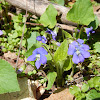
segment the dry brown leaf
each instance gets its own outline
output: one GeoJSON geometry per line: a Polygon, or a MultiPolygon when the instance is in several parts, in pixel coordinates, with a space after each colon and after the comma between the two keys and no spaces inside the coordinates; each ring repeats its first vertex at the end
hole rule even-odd
{"type": "Polygon", "coordinates": [[[17,57],[16,53],[11,53],[9,50],[6,54],[5,52],[4,55],[5,58],[9,58],[13,60],[13,59],[17,59],[17,57]]]}
{"type": "Polygon", "coordinates": [[[73,100],[74,96],[70,94],[69,89],[68,88],[64,89],[66,88],[63,89],[63,88],[59,90],[54,91],[56,92],[52,94],[47,98],[43,100],[73,100]]]}

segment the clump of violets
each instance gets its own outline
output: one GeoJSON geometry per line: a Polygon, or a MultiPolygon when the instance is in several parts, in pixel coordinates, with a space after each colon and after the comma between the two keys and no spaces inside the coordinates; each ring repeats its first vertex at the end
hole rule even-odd
{"type": "Polygon", "coordinates": [[[36,40],[41,41],[43,43],[47,43],[47,40],[45,36],[37,36],[36,40]]]}
{"type": "Polygon", "coordinates": [[[0,29],[0,36],[4,34],[3,33],[0,29]]]}
{"type": "Polygon", "coordinates": [[[92,26],[89,28],[84,29],[86,30],[87,38],[89,41],[90,33],[95,33],[95,31],[93,31],[93,27],[92,26]]]}
{"type": "Polygon", "coordinates": [[[47,60],[46,56],[44,56],[48,54],[48,53],[43,47],[39,47],[41,48],[38,48],[34,50],[32,55],[27,58],[27,61],[35,61],[36,59],[35,65],[37,69],[39,69],[42,63],[43,65],[46,64],[47,60]]]}
{"type": "Polygon", "coordinates": [[[56,39],[57,33],[49,29],[48,28],[46,32],[52,35],[52,39],[56,41],[56,39]]]}
{"type": "Polygon", "coordinates": [[[74,41],[70,44],[69,45],[68,51],[68,55],[73,55],[72,61],[76,64],[83,62],[85,59],[86,58],[90,57],[90,53],[88,52],[89,48],[89,46],[85,44],[83,44],[84,42],[84,40],[80,39],[76,39],[78,40],[74,41]]]}

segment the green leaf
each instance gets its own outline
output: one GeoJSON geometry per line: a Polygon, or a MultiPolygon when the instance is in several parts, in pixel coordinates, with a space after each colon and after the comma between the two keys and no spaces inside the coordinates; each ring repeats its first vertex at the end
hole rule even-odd
{"type": "Polygon", "coordinates": [[[23,41],[22,39],[22,46],[25,47],[26,42],[25,38],[23,41]]]}
{"type": "Polygon", "coordinates": [[[100,66],[100,61],[97,61],[96,63],[98,66],[99,68],[100,66]]]}
{"type": "Polygon", "coordinates": [[[63,86],[64,84],[64,78],[62,77],[64,70],[63,68],[65,60],[66,60],[68,48],[68,40],[65,39],[61,44],[59,48],[58,46],[58,48],[54,54],[54,58],[53,56],[54,59],[53,59],[56,66],[57,72],[57,82],[58,86],[63,86]]]}
{"type": "Polygon", "coordinates": [[[15,24],[17,22],[18,23],[22,22],[22,17],[23,19],[22,14],[18,14],[20,15],[14,16],[12,18],[15,24]]]}
{"type": "Polygon", "coordinates": [[[42,28],[39,26],[34,27],[30,28],[33,30],[38,30],[42,28]]]}
{"type": "Polygon", "coordinates": [[[63,67],[64,71],[67,71],[71,69],[73,64],[72,61],[72,59],[70,58],[66,58],[68,59],[64,61],[64,63],[63,67]]]}
{"type": "Polygon", "coordinates": [[[0,5],[0,12],[2,10],[1,3],[0,5]]]}
{"type": "Polygon", "coordinates": [[[18,19],[18,16],[13,16],[12,19],[14,23],[19,22],[20,22],[22,21],[18,19]]]}
{"type": "Polygon", "coordinates": [[[32,44],[34,45],[23,55],[28,58],[31,54],[32,55],[33,50],[35,50],[35,49],[40,47],[44,44],[40,43],[34,43],[36,44],[32,44]]]}
{"type": "Polygon", "coordinates": [[[85,25],[89,25],[91,21],[94,21],[94,17],[93,8],[91,3],[90,0],[84,0],[86,1],[82,0],[77,0],[74,4],[72,8],[73,9],[69,9],[71,10],[67,13],[67,20],[80,24],[85,25]]]}
{"type": "MultiPolygon", "coordinates": [[[[16,23],[14,23],[14,27],[18,34],[18,36],[22,36],[22,33],[24,28],[24,24],[16,23]]],[[[27,29],[25,25],[25,28],[24,33],[26,33],[27,29]]]]}
{"type": "Polygon", "coordinates": [[[86,95],[86,100],[100,100],[100,93],[99,93],[94,89],[90,90],[86,95]]]}
{"type": "Polygon", "coordinates": [[[90,23],[88,27],[92,27],[90,26],[94,27],[92,28],[96,30],[97,29],[99,25],[99,21],[96,15],[95,16],[95,20],[90,23]]]}
{"type": "Polygon", "coordinates": [[[32,70],[34,71],[29,71],[28,74],[29,76],[37,73],[36,70],[32,70]]]}
{"type": "Polygon", "coordinates": [[[52,88],[53,83],[54,83],[57,76],[57,73],[55,72],[49,72],[47,75],[48,80],[48,84],[46,89],[48,90],[52,88]]]}
{"type": "Polygon", "coordinates": [[[82,86],[82,91],[84,92],[88,91],[89,87],[89,85],[84,83],[82,86]]]}
{"type": "Polygon", "coordinates": [[[33,45],[34,44],[35,44],[37,40],[36,39],[37,36],[39,36],[39,33],[37,32],[32,32],[30,38],[27,39],[28,47],[27,45],[28,51],[33,45]]]}
{"type": "Polygon", "coordinates": [[[58,48],[54,54],[54,60],[57,64],[57,62],[65,60],[67,56],[68,46],[68,41],[65,39],[61,44],[59,48],[58,48]]]}
{"type": "Polygon", "coordinates": [[[100,42],[96,42],[94,45],[93,43],[94,47],[94,51],[100,53],[100,42]]]}
{"type": "Polygon", "coordinates": [[[25,23],[26,21],[26,17],[23,17],[22,22],[25,23]]]}
{"type": "Polygon", "coordinates": [[[75,97],[77,97],[74,99],[79,100],[86,100],[85,97],[86,97],[85,93],[83,93],[79,92],[75,97]]]}
{"type": "Polygon", "coordinates": [[[48,52],[48,55],[44,55],[47,57],[47,61],[52,60],[52,58],[50,54],[48,52]]]}
{"type": "Polygon", "coordinates": [[[60,5],[64,6],[64,2],[65,4],[64,0],[55,0],[55,4],[56,3],[60,5]]]}
{"type": "Polygon", "coordinates": [[[94,86],[93,82],[93,78],[91,78],[88,82],[90,88],[93,88],[94,86]]]}
{"type": "Polygon", "coordinates": [[[7,61],[0,59],[0,94],[11,92],[21,91],[20,90],[19,85],[17,80],[17,76],[13,68],[7,61]]]}
{"type": "Polygon", "coordinates": [[[74,85],[73,86],[69,88],[69,92],[73,95],[77,94],[82,91],[80,89],[80,88],[74,85]]]}
{"type": "Polygon", "coordinates": [[[12,38],[17,38],[18,36],[18,34],[16,30],[12,30],[13,36],[12,34],[12,38]]]}
{"type": "Polygon", "coordinates": [[[97,76],[93,78],[93,82],[94,86],[97,90],[100,90],[100,77],[97,77],[97,76]]]}
{"type": "Polygon", "coordinates": [[[62,33],[64,33],[66,38],[72,38],[71,34],[66,31],[62,30],[62,33]]]}
{"type": "Polygon", "coordinates": [[[64,70],[63,67],[65,60],[62,61],[54,62],[56,66],[57,74],[57,85],[59,86],[63,86],[64,84],[64,79],[63,74],[64,70]]]}
{"type": "Polygon", "coordinates": [[[51,3],[46,10],[42,15],[40,18],[40,23],[44,25],[45,27],[49,26],[47,27],[52,28],[56,25],[57,21],[56,22],[57,11],[51,3]]]}

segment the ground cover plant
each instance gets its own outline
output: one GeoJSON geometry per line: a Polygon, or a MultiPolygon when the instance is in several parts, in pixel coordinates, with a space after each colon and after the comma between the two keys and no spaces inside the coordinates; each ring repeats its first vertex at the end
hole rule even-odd
{"type": "Polygon", "coordinates": [[[95,1],[91,2],[91,0],[77,0],[72,4],[70,9],[66,15],[66,20],[76,23],[77,27],[70,31],[65,30],[59,25],[57,25],[58,19],[57,21],[58,12],[55,8],[52,3],[54,3],[56,3],[60,5],[69,7],[69,5],[63,0],[62,1],[58,0],[51,0],[51,4],[47,7],[44,13],[39,17],[35,16],[35,17],[30,13],[26,11],[20,11],[17,15],[16,11],[16,7],[13,7],[13,11],[10,11],[11,5],[7,2],[3,0],[1,0],[0,3],[0,9],[1,13],[0,22],[0,56],[2,56],[7,52],[9,51],[13,53],[16,53],[17,57],[16,61],[16,65],[13,67],[6,61],[4,59],[0,58],[0,94],[11,92],[21,91],[20,90],[20,88],[18,84],[17,77],[27,77],[30,79],[35,80],[39,80],[42,84],[46,83],[45,90],[49,90],[54,86],[58,88],[59,87],[68,87],[71,94],[75,96],[76,100],[92,100],[99,99],[100,97],[100,44],[99,25],[100,23],[95,13],[94,15],[93,9],[93,5],[97,3],[95,1]],[[77,83],[75,78],[73,76],[79,72],[82,76],[81,86],[77,83]],[[24,65],[19,67],[18,66],[18,62],[19,58],[23,59],[24,61],[24,65]],[[34,68],[32,70],[27,72],[27,75],[25,72],[27,65],[29,65],[34,68]],[[44,77],[39,76],[38,74],[41,70],[44,74],[44,77]],[[37,76],[36,78],[34,77],[37,76]]]}

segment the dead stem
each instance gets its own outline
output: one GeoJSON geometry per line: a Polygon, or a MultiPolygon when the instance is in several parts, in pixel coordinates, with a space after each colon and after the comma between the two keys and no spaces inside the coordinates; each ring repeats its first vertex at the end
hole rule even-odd
{"type": "MultiPolygon", "coordinates": [[[[19,50],[16,63],[15,70],[16,71],[18,64],[20,53],[22,46],[22,42],[24,35],[26,23],[27,17],[27,2],[26,3],[26,10],[25,19],[24,26],[21,38],[20,43],[19,50]]],[[[26,0],[26,1],[27,1],[27,0],[26,0]]]]}
{"type": "Polygon", "coordinates": [[[41,24],[35,23],[27,22],[25,23],[30,25],[37,26],[44,26],[41,24]]]}

